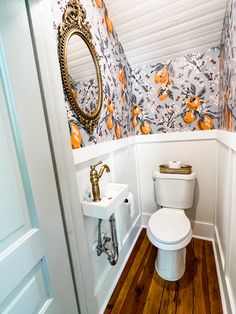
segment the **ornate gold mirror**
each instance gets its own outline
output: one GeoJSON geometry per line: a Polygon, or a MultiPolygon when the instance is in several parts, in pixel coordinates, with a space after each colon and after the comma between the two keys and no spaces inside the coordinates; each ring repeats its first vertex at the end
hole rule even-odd
{"type": "Polygon", "coordinates": [[[62,22],[59,26],[59,58],[63,85],[65,94],[71,107],[76,114],[78,119],[89,133],[93,133],[94,128],[98,121],[102,105],[102,79],[98,56],[92,41],[92,37],[89,24],[86,20],[86,14],[78,0],[69,0],[66,6],[62,22]]]}

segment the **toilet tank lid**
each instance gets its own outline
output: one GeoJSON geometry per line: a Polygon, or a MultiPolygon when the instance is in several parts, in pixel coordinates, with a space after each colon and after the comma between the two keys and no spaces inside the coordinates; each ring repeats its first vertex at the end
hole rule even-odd
{"type": "Polygon", "coordinates": [[[190,174],[172,174],[160,173],[160,171],[158,170],[154,170],[153,173],[153,179],[157,178],[162,179],[168,179],[185,180],[192,180],[196,178],[196,174],[197,173],[193,172],[190,174]]]}

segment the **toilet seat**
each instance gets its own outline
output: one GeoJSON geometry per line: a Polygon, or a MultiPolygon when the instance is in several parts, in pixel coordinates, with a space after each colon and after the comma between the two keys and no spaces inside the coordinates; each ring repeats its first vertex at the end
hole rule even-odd
{"type": "Polygon", "coordinates": [[[178,250],[184,248],[191,241],[192,235],[191,225],[189,220],[186,216],[183,210],[168,208],[161,208],[150,217],[147,227],[147,235],[149,239],[153,245],[160,249],[171,251],[178,250]]]}
{"type": "Polygon", "coordinates": [[[191,229],[190,221],[186,216],[183,210],[174,209],[170,208],[162,208],[151,216],[148,225],[151,233],[154,238],[158,241],[165,244],[175,244],[180,242],[185,239],[191,229]]]}

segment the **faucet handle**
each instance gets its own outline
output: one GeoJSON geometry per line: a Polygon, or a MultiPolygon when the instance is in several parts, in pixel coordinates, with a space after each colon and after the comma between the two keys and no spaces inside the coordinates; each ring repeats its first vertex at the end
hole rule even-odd
{"type": "Polygon", "coordinates": [[[99,161],[97,164],[93,165],[90,166],[91,169],[95,169],[95,167],[96,167],[101,164],[102,164],[102,161],[99,161]]]}

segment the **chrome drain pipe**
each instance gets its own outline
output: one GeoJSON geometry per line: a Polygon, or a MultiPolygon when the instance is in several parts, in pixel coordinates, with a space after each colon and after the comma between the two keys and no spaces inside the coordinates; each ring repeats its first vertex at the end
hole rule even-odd
{"type": "Polygon", "coordinates": [[[112,258],[110,259],[108,258],[111,265],[115,265],[117,262],[119,257],[119,253],[117,237],[116,226],[116,222],[114,214],[112,214],[109,219],[111,232],[112,242],[113,250],[112,254],[112,258]]]}
{"type": "Polygon", "coordinates": [[[118,242],[117,240],[116,223],[114,214],[112,214],[109,219],[111,234],[111,238],[104,236],[102,240],[102,234],[101,229],[102,219],[98,219],[98,238],[97,251],[97,255],[100,256],[103,252],[108,256],[108,260],[111,265],[113,266],[117,263],[119,255],[118,242]],[[111,246],[112,244],[112,249],[107,248],[107,242],[108,244],[111,240],[112,241],[111,246]]]}
{"type": "Polygon", "coordinates": [[[101,231],[101,227],[102,219],[98,219],[98,238],[97,251],[97,255],[100,256],[102,254],[103,250],[102,238],[101,231]]]}

